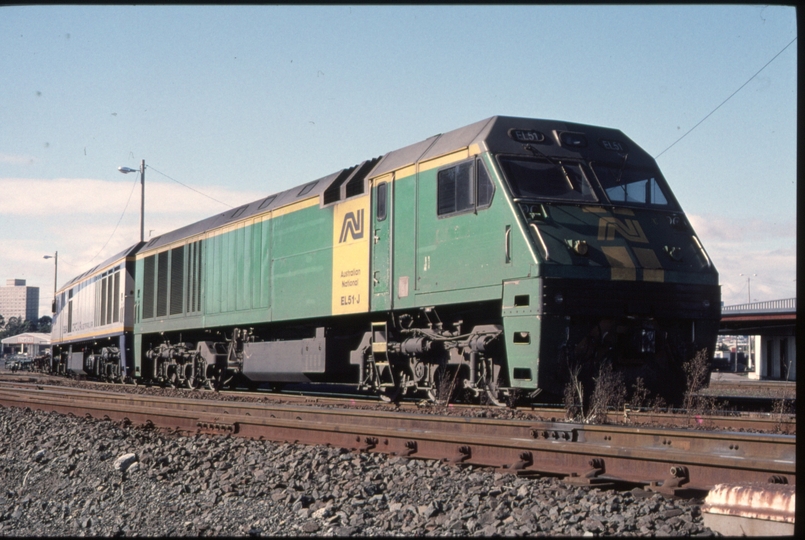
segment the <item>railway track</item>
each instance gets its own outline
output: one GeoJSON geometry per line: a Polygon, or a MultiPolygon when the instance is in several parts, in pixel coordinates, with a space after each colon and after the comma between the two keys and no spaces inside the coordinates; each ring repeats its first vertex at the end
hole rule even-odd
{"type": "Polygon", "coordinates": [[[784,481],[795,484],[796,438],[792,435],[782,435],[606,425],[585,425],[545,420],[510,420],[429,415],[400,412],[315,407],[310,405],[259,403],[183,398],[171,398],[59,387],[3,383],[0,387],[0,405],[45,410],[194,433],[224,434],[258,439],[338,446],[364,452],[377,452],[492,467],[517,474],[561,476],[570,483],[602,487],[637,485],[669,495],[700,496],[718,483],[784,481]]]}
{"type": "MultiPolygon", "coordinates": [[[[714,411],[709,414],[689,414],[684,410],[670,411],[628,407],[622,410],[611,411],[607,419],[609,423],[631,426],[656,427],[656,426],[729,431],[742,431],[768,433],[796,434],[796,414],[761,412],[714,411]]],[[[288,391],[280,393],[257,391],[223,391],[215,393],[178,390],[174,391],[196,399],[246,400],[292,404],[341,407],[368,407],[375,408],[381,406],[375,397],[357,394],[341,395],[325,392],[317,393],[288,391]]],[[[473,405],[456,403],[446,406],[415,400],[408,400],[395,405],[397,410],[422,413],[443,414],[447,413],[473,417],[489,414],[500,415],[501,408],[486,408],[473,405]]],[[[523,405],[505,410],[512,416],[533,418],[555,422],[565,420],[565,411],[561,406],[538,405],[523,405]]],[[[27,384],[52,384],[64,388],[65,378],[35,374],[0,374],[0,382],[27,384]]],[[[87,382],[100,390],[107,389],[116,392],[130,392],[134,387],[100,382],[87,382]]]]}

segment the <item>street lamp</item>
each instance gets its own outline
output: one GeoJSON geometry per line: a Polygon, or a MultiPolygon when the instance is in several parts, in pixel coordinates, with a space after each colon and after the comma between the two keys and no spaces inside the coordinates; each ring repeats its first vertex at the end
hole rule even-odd
{"type": "Polygon", "coordinates": [[[738,275],[743,276],[747,276],[748,297],[748,303],[751,303],[751,287],[750,283],[751,277],[755,277],[758,275],[756,274],[750,274],[752,275],[741,273],[738,275]]]}
{"type": "Polygon", "coordinates": [[[56,251],[54,256],[46,255],[42,257],[46,259],[54,258],[55,267],[54,272],[54,298],[52,306],[52,313],[56,313],[56,300],[57,284],[58,262],[58,251],[56,251]]]}
{"type": "MultiPolygon", "coordinates": [[[[141,201],[140,224],[140,242],[144,242],[144,199],[145,195],[144,184],[144,180],[145,164],[144,159],[141,162],[141,166],[139,170],[140,174],[141,188],[141,201]]],[[[138,170],[127,167],[119,167],[118,170],[122,173],[127,174],[133,172],[138,172],[138,170]]]]}

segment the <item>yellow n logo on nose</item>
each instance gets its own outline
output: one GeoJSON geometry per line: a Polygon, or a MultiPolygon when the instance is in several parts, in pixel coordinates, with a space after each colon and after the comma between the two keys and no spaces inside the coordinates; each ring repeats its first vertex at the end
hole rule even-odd
{"type": "Polygon", "coordinates": [[[616,232],[620,233],[623,237],[629,241],[634,242],[648,243],[648,240],[638,221],[631,219],[626,219],[622,221],[612,216],[599,217],[598,240],[614,240],[616,232]]]}

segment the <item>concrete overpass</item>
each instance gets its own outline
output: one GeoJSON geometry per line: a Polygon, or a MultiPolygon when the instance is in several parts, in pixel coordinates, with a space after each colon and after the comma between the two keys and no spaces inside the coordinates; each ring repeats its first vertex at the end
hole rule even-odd
{"type": "Polygon", "coordinates": [[[750,364],[749,378],[796,381],[796,298],[785,299],[728,306],[723,306],[719,334],[724,335],[741,335],[750,336],[750,357],[754,357],[754,362],[750,364]]]}

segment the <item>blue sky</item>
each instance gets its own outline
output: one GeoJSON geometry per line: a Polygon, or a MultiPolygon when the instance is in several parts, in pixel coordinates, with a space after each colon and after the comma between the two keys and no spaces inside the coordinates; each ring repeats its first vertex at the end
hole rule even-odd
{"type": "Polygon", "coordinates": [[[654,156],[676,195],[718,268],[725,304],[746,302],[749,275],[752,301],[795,297],[797,53],[797,32],[795,8],[784,6],[658,6],[18,6],[0,8],[0,283],[18,277],[41,289],[40,315],[49,314],[54,265],[41,257],[59,251],[59,286],[139,238],[139,190],[136,175],[121,175],[116,168],[146,162],[146,235],[157,235],[243,203],[303,183],[426,138],[497,114],[565,120],[618,128],[654,156]],[[665,150],[711,112],[708,118],[669,150],[665,150]],[[744,87],[716,111],[712,111],[746,82],[744,87]],[[778,53],[778,57],[754,78],[749,79],[778,53]]]}

